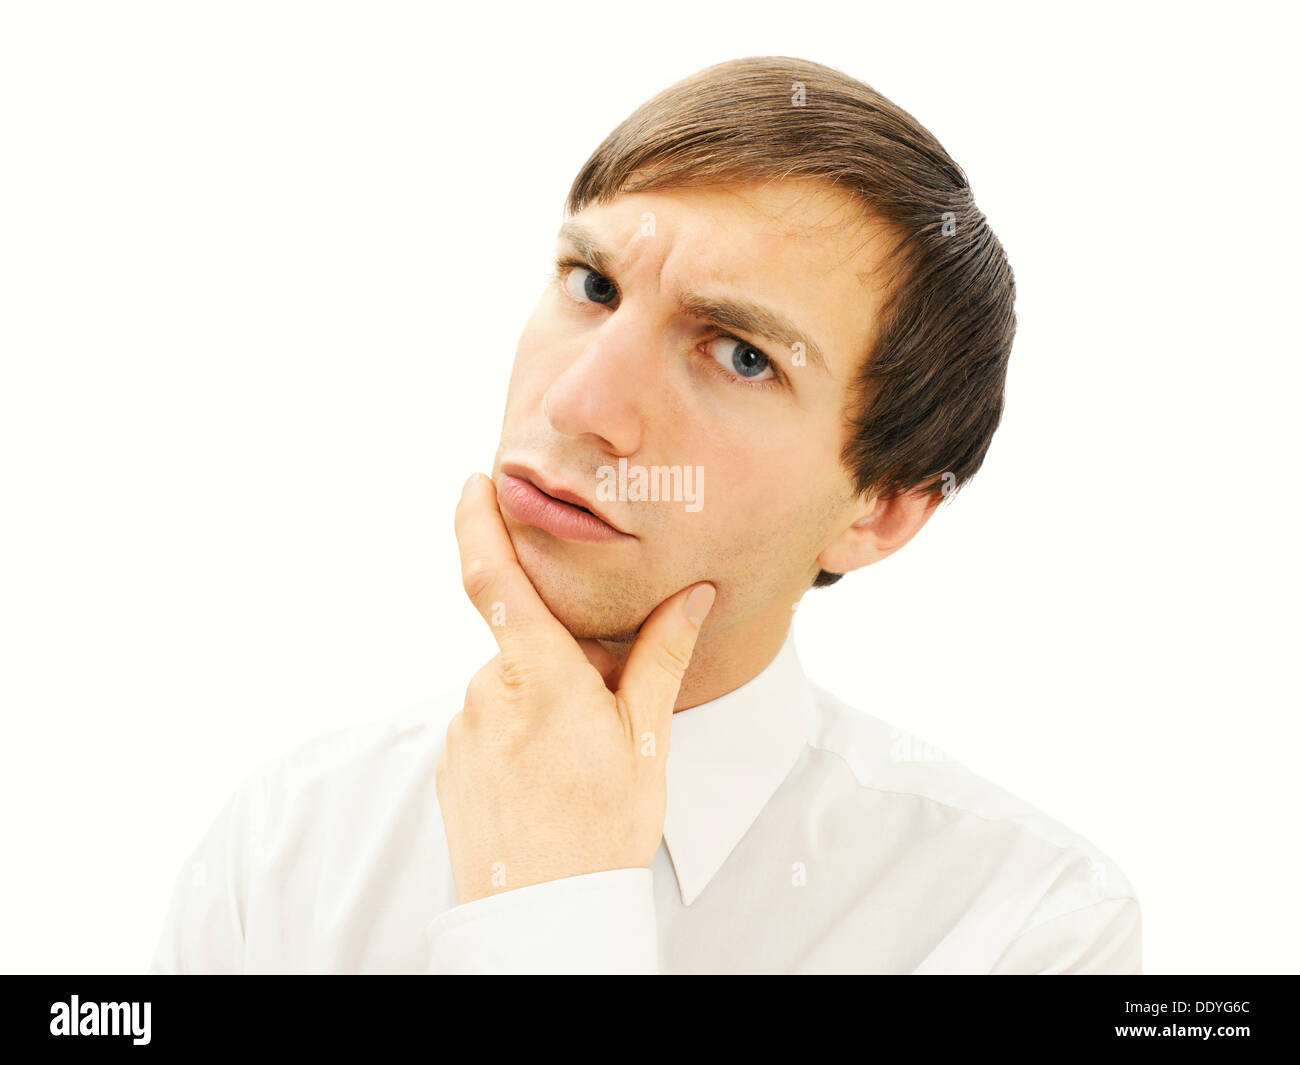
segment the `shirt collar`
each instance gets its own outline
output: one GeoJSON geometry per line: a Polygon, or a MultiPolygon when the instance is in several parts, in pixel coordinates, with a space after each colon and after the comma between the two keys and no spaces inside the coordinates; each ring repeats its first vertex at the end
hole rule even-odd
{"type": "Polygon", "coordinates": [[[667,801],[664,836],[678,882],[683,905],[689,906],[702,892],[788,774],[804,747],[813,706],[813,690],[798,661],[791,631],[774,659],[749,682],[711,701],[674,713],[667,764],[667,801]]]}

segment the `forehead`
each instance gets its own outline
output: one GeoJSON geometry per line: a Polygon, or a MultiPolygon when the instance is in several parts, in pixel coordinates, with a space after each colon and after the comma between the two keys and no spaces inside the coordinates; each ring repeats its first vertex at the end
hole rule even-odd
{"type": "Polygon", "coordinates": [[[644,285],[668,299],[681,290],[713,297],[741,297],[773,308],[811,333],[825,353],[836,379],[857,365],[872,338],[884,292],[885,276],[882,264],[893,237],[889,228],[868,214],[861,203],[829,183],[806,179],[784,180],[624,194],[605,204],[591,205],[573,218],[595,236],[609,260],[614,277],[629,295],[640,295],[644,285]]]}

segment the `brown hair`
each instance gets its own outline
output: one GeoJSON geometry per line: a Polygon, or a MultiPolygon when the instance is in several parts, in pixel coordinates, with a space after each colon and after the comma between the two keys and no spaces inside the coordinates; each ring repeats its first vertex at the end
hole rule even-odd
{"type": "MultiPolygon", "coordinates": [[[[950,495],[979,469],[1003,412],[1006,369],[1015,330],[1014,277],[1001,245],[976,205],[964,172],[917,120],[867,85],[833,68],[793,57],[746,57],[712,66],[676,83],[641,106],[606,137],[574,178],[565,206],[570,214],[625,193],[789,177],[827,180],[859,199],[868,215],[888,223],[900,237],[887,257],[891,278],[872,343],[850,391],[843,461],[859,492],[890,498],[918,488],[950,495]]],[[[833,584],[841,575],[821,571],[813,586],[833,584]]]]}

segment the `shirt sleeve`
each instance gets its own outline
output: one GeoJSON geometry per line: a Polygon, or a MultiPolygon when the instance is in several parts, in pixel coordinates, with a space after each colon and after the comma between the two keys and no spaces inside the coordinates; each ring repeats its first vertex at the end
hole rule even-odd
{"type": "Polygon", "coordinates": [[[243,966],[243,928],[241,900],[246,839],[245,832],[252,784],[248,781],[233,794],[181,868],[176,878],[161,935],[148,971],[152,974],[240,973],[243,966]]]}
{"type": "Polygon", "coordinates": [[[1141,974],[1141,921],[1139,904],[1133,897],[1112,897],[1050,919],[1019,933],[990,972],[1004,974],[1084,973],[1141,974]]]}
{"type": "Polygon", "coordinates": [[[585,874],[509,890],[451,908],[434,919],[427,928],[431,951],[430,974],[658,974],[658,943],[651,869],[638,867],[585,874]]]}

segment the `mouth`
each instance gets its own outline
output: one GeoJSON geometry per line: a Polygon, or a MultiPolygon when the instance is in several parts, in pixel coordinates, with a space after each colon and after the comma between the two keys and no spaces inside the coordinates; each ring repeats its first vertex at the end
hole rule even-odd
{"type": "Polygon", "coordinates": [[[501,509],[510,517],[563,539],[587,543],[604,543],[635,540],[634,536],[623,531],[598,512],[585,497],[548,479],[529,467],[516,463],[503,463],[497,493],[501,509]]]}

